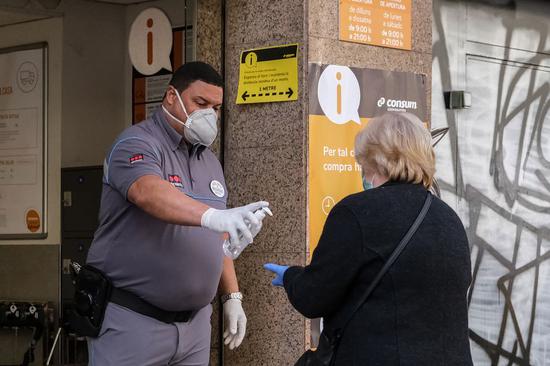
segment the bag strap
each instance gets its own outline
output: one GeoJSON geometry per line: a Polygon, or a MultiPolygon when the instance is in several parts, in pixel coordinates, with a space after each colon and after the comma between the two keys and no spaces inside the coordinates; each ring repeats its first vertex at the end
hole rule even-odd
{"type": "Polygon", "coordinates": [[[433,198],[432,194],[428,191],[423,207],[415,220],[407,232],[389,258],[370,285],[369,287],[362,297],[359,302],[357,302],[353,310],[338,333],[337,338],[341,335],[355,314],[377,286],[382,278],[397,259],[410,241],[413,236],[424,219],[430,207],[433,198]]]}

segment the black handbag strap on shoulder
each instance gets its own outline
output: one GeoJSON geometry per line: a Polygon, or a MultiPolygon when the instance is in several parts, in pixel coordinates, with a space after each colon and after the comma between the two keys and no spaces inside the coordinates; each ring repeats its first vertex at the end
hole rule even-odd
{"type": "Polygon", "coordinates": [[[343,324],[337,335],[336,333],[337,338],[341,336],[355,314],[368,298],[379,283],[382,278],[394,263],[410,241],[424,219],[429,209],[434,196],[429,191],[421,210],[417,217],[407,232],[382,268],[378,273],[362,297],[359,302],[357,302],[349,316],[343,324]]]}

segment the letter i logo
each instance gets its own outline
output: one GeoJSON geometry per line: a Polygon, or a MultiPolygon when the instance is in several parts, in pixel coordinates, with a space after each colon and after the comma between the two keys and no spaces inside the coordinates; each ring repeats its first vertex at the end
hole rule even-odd
{"type": "Polygon", "coordinates": [[[341,82],[342,74],[339,72],[337,72],[336,75],[336,79],[338,80],[337,85],[337,96],[336,94],[337,102],[337,114],[341,114],[342,112],[342,86],[340,80],[341,82]]]}
{"type": "MultiPolygon", "coordinates": [[[[147,63],[150,65],[154,64],[153,63],[153,35],[152,31],[148,31],[150,32],[147,32],[147,63]]],[[[152,18],[148,18],[150,19],[147,19],[147,26],[150,30],[151,29],[154,23],[152,18]]]]}
{"type": "Polygon", "coordinates": [[[348,67],[336,65],[328,65],[322,72],[319,78],[317,89],[317,97],[321,108],[325,116],[332,122],[336,124],[345,124],[351,121],[360,125],[361,121],[358,112],[359,107],[361,100],[361,92],[357,78],[353,71],[348,67]]]}
{"type": "Polygon", "coordinates": [[[143,75],[152,75],[164,68],[169,71],[173,71],[170,57],[173,44],[173,34],[170,21],[165,13],[161,10],[157,8],[149,8],[143,10],[135,19],[132,24],[130,30],[128,44],[129,55],[132,63],[136,70],[143,75]]]}

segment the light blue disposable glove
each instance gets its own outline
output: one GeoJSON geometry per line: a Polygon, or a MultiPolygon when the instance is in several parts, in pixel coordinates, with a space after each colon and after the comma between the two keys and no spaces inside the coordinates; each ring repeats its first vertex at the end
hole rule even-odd
{"type": "Polygon", "coordinates": [[[278,276],[272,281],[272,285],[277,286],[283,286],[283,281],[284,275],[289,266],[280,265],[272,263],[271,263],[264,264],[263,268],[274,273],[278,276]]]}

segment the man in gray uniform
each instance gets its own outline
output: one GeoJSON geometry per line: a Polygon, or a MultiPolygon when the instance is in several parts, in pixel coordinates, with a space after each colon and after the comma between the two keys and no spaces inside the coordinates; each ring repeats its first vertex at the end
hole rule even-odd
{"type": "Polygon", "coordinates": [[[223,256],[222,244],[226,233],[234,244],[249,244],[260,229],[263,216],[253,215],[259,210],[268,206],[268,202],[258,202],[242,207],[226,210],[227,192],[221,165],[213,153],[207,148],[216,138],[218,114],[223,100],[223,83],[220,75],[207,64],[196,62],[184,65],[174,73],[160,109],[150,118],[125,130],[115,141],[105,158],[100,220],[86,263],[106,273],[115,288],[108,304],[99,336],[88,340],[90,365],[108,366],[143,365],[209,365],[211,303],[219,287],[224,296],[223,310],[228,326],[225,332],[225,342],[232,349],[240,345],[245,333],[246,317],[241,305],[242,296],[239,291],[233,263],[229,258],[223,256]]]}

